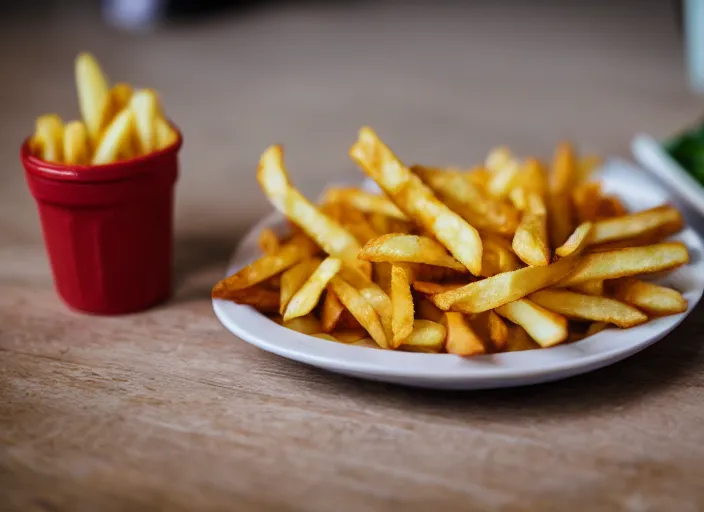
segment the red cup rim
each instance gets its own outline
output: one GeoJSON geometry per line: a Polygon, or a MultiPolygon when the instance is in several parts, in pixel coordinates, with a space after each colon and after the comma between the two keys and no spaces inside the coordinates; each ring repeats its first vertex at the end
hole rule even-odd
{"type": "Polygon", "coordinates": [[[177,141],[163,149],[130,159],[102,165],[73,165],[50,162],[45,161],[35,156],[30,152],[29,146],[30,136],[25,139],[20,150],[20,158],[27,172],[46,178],[63,181],[87,182],[117,181],[131,178],[144,172],[144,167],[148,165],[150,161],[157,160],[168,154],[178,152],[183,142],[182,133],[175,125],[170,123],[177,135],[177,141]]]}

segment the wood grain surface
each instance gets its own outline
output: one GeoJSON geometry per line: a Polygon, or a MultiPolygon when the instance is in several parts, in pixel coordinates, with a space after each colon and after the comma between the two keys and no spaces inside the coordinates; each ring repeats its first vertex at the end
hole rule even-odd
{"type": "Polygon", "coordinates": [[[697,118],[703,102],[687,92],[679,37],[667,2],[554,3],[436,3],[433,8],[407,2],[345,2],[334,5],[284,3],[132,37],[103,28],[91,10],[65,7],[0,20],[0,58],[4,68],[0,96],[0,511],[224,510],[504,510],[695,511],[704,509],[704,312],[701,304],[677,331],[658,344],[615,366],[557,383],[517,389],[464,393],[420,391],[339,377],[264,353],[231,336],[215,319],[208,296],[240,234],[270,208],[255,183],[254,166],[260,152],[269,142],[285,142],[292,177],[308,195],[318,193],[326,180],[359,177],[345,153],[360,124],[372,124],[407,160],[434,163],[473,163],[499,142],[525,153],[548,154],[557,139],[572,138],[589,151],[627,156],[630,137],[641,129],[662,137],[697,118]],[[35,210],[17,158],[20,140],[30,131],[35,115],[56,110],[66,118],[77,115],[71,60],[80,49],[94,50],[112,77],[157,87],[185,135],[176,217],[176,295],[170,302],[143,314],[115,317],[87,316],[68,311],[54,292],[35,210]]]}

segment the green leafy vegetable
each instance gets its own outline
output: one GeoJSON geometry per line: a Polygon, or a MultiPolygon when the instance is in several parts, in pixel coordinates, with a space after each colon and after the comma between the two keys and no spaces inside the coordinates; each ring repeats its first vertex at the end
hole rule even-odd
{"type": "Polygon", "coordinates": [[[704,122],[698,127],[684,133],[667,143],[665,147],[669,154],[688,172],[704,186],[704,122]]]}

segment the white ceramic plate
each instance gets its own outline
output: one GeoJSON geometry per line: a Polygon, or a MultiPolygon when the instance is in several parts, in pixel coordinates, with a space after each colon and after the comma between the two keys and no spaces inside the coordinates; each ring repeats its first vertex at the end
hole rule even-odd
{"type": "Polygon", "coordinates": [[[698,182],[673,159],[664,149],[660,143],[651,136],[642,134],[635,137],[632,143],[632,151],[636,159],[645,169],[649,170],[686,201],[687,205],[696,211],[700,217],[704,215],[704,186],[698,182]]]}
{"type": "MultiPolygon", "coordinates": [[[[226,301],[213,300],[214,311],[225,327],[238,337],[262,349],[290,359],[339,373],[368,379],[422,387],[450,389],[481,389],[525,385],[556,380],[590,371],[622,360],[661,339],[676,327],[694,307],[701,297],[704,286],[704,248],[701,240],[690,228],[676,237],[688,244],[692,262],[658,280],[683,292],[690,305],[687,313],[658,319],[628,330],[610,329],[578,342],[545,349],[463,358],[448,354],[427,354],[390,351],[342,344],[311,337],[282,327],[250,307],[226,301]]],[[[618,193],[630,209],[639,210],[658,205],[668,200],[666,193],[646,177],[641,170],[621,161],[609,161],[602,172],[606,193],[618,193]]],[[[281,215],[273,214],[257,224],[241,243],[228,270],[230,274],[260,256],[256,241],[258,233],[264,226],[284,230],[286,225],[281,215]]]]}

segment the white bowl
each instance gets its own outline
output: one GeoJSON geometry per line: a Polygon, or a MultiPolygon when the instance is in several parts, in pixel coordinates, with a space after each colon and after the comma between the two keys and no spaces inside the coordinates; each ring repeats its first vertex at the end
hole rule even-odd
{"type": "MultiPolygon", "coordinates": [[[[624,330],[612,328],[580,341],[551,348],[464,358],[448,354],[428,354],[393,351],[346,345],[312,337],[284,328],[250,307],[220,300],[213,300],[214,311],[225,327],[238,337],[262,349],[290,359],[339,373],[367,379],[421,387],[449,389],[479,389],[525,385],[556,380],[583,373],[615,363],[645,348],[666,336],[693,310],[704,290],[704,247],[698,235],[688,228],[675,238],[686,243],[690,251],[691,263],[657,280],[681,291],[689,302],[687,313],[656,319],[634,328],[624,330]]],[[[637,210],[648,208],[667,201],[668,197],[664,190],[643,176],[641,171],[622,161],[611,160],[602,171],[604,187],[608,193],[618,193],[630,209],[637,210]]],[[[257,241],[258,232],[266,226],[284,232],[286,224],[282,216],[275,213],[262,220],[243,239],[228,269],[228,275],[260,256],[257,241]]]]}

